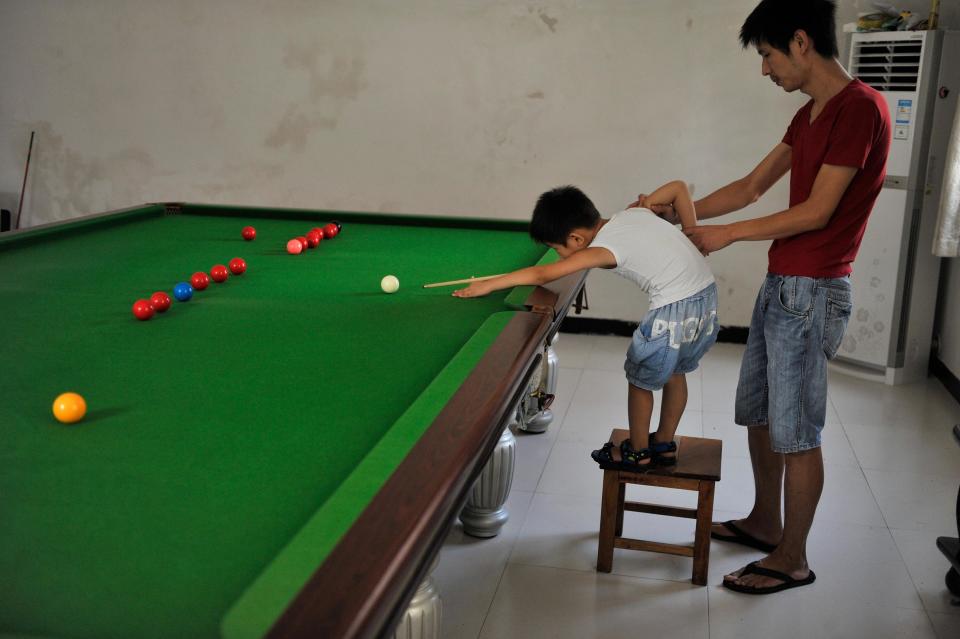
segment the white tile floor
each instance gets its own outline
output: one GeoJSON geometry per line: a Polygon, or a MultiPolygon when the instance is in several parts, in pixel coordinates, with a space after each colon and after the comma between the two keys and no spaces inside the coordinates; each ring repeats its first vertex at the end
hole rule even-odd
{"type": "MultiPolygon", "coordinates": [[[[498,538],[482,540],[465,536],[458,524],[451,532],[434,575],[443,599],[443,638],[560,638],[583,639],[663,635],[680,638],[960,638],[960,607],[953,606],[942,581],[948,565],[934,544],[936,536],[957,534],[954,512],[960,475],[960,451],[949,431],[960,420],[960,407],[936,380],[899,387],[888,387],[830,373],[828,423],[824,433],[826,484],[809,542],[808,554],[819,579],[810,587],[763,597],[742,596],[718,586],[723,574],[761,556],[747,549],[717,542],[712,545],[708,587],[690,585],[691,559],[616,549],[612,574],[595,572],[601,474],[587,454],[605,440],[611,427],[626,425],[626,385],[621,368],[628,341],[623,338],[563,334],[559,339],[560,372],[554,422],[543,435],[519,434],[516,475],[508,506],[511,518],[498,538]]],[[[716,487],[715,520],[742,516],[752,503],[753,485],[743,429],[733,424],[733,400],[742,346],[719,344],[708,354],[699,370],[689,376],[689,404],[679,432],[724,440],[722,479],[716,487]]],[[[693,521],[627,513],[626,535],[677,543],[692,542],[693,521]]],[[[693,493],[630,486],[628,497],[687,506],[696,503],[693,493]]]]}

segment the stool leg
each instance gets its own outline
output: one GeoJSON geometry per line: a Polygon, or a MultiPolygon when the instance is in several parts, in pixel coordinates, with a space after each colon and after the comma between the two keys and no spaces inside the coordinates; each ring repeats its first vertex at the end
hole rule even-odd
{"type": "Polygon", "coordinates": [[[714,481],[701,480],[699,486],[698,502],[694,550],[692,583],[703,586],[707,585],[710,547],[710,529],[712,521],[712,517],[714,490],[714,481]]]}
{"type": "Polygon", "coordinates": [[[619,482],[618,477],[618,471],[605,470],[604,474],[598,549],[597,570],[601,572],[611,572],[614,547],[614,541],[618,507],[617,508],[619,482]]]}
{"type": "Polygon", "coordinates": [[[625,502],[625,488],[626,484],[618,482],[617,513],[615,535],[618,537],[622,536],[623,532],[624,502],[625,502]]]}

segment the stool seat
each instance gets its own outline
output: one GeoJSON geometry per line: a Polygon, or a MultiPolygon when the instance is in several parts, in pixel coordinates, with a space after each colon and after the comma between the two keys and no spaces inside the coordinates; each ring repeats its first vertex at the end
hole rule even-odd
{"type": "MultiPolygon", "coordinates": [[[[672,466],[653,466],[642,471],[604,470],[602,503],[597,568],[601,572],[611,572],[614,548],[650,551],[693,557],[692,583],[706,586],[709,560],[710,536],[715,482],[720,480],[722,445],[720,440],[684,436],[677,438],[677,463],[672,466]],[[668,544],[622,537],[623,517],[624,511],[639,512],[696,519],[696,531],[693,545],[668,544]],[[666,506],[659,504],[625,501],[625,484],[636,484],[695,491],[698,495],[697,509],[666,506]]],[[[613,429],[610,440],[617,449],[622,441],[630,437],[627,429],[613,429]]]]}

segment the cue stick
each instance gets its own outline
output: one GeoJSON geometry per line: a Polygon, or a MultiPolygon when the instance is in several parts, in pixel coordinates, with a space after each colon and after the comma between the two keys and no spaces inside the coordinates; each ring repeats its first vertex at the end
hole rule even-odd
{"type": "Polygon", "coordinates": [[[19,229],[21,215],[24,196],[26,186],[33,146],[35,131],[31,131],[30,140],[28,150],[23,181],[18,205],[17,216],[14,225],[14,230],[19,229]]]}
{"type": "Polygon", "coordinates": [[[440,287],[470,283],[487,280],[499,277],[505,274],[499,274],[497,275],[493,275],[478,277],[474,277],[456,280],[435,283],[431,283],[423,285],[423,288],[429,288],[440,287]]]}

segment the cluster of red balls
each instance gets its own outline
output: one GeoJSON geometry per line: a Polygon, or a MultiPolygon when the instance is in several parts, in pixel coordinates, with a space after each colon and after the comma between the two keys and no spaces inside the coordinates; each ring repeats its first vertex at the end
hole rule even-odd
{"type": "MultiPolygon", "coordinates": [[[[178,284],[174,290],[174,295],[186,302],[191,296],[193,291],[201,291],[207,288],[211,281],[221,283],[227,280],[230,272],[237,276],[243,274],[247,267],[246,262],[241,258],[237,257],[230,260],[227,266],[220,264],[214,265],[210,270],[209,274],[199,271],[192,274],[187,288],[182,299],[177,289],[183,287],[186,283],[178,284]]],[[[145,321],[151,319],[155,313],[164,313],[172,306],[172,300],[166,292],[158,291],[153,294],[149,300],[140,299],[135,302],[132,308],[133,314],[138,320],[145,321]]]]}
{"type": "Polygon", "coordinates": [[[322,227],[316,227],[307,232],[304,236],[299,236],[288,241],[286,245],[287,252],[291,254],[299,254],[308,249],[316,248],[323,239],[332,239],[338,235],[342,227],[339,223],[331,222],[322,227]]]}

